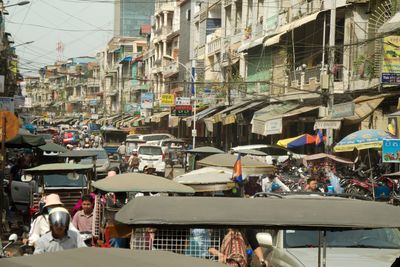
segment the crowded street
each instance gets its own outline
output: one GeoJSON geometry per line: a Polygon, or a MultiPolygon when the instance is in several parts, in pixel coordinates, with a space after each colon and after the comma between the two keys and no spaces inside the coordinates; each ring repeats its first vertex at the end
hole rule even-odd
{"type": "Polygon", "coordinates": [[[0,0],[0,230],[0,267],[69,267],[73,266],[198,267],[400,267],[400,0],[67,0],[0,0]]]}

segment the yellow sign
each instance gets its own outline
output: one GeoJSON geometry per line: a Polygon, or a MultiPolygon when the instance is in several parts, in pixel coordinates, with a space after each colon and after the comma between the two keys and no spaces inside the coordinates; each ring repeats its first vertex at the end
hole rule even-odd
{"type": "Polygon", "coordinates": [[[11,112],[7,111],[1,111],[0,114],[0,134],[3,134],[3,118],[5,118],[5,137],[6,141],[12,139],[18,134],[20,125],[19,123],[19,119],[11,112]]]}
{"type": "Polygon", "coordinates": [[[171,107],[169,106],[174,106],[174,95],[172,94],[162,94],[161,97],[161,106],[166,106],[171,107]]]}
{"type": "Polygon", "coordinates": [[[388,36],[384,38],[383,50],[384,59],[383,57],[381,82],[383,83],[400,84],[400,36],[388,36]]]}

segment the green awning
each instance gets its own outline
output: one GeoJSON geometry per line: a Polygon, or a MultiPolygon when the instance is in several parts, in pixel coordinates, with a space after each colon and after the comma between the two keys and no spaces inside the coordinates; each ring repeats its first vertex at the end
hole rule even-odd
{"type": "Polygon", "coordinates": [[[126,173],[118,175],[109,177],[93,182],[93,187],[94,187],[107,192],[146,192],[169,193],[195,194],[195,192],[192,188],[178,183],[168,179],[156,176],[139,173],[126,173]]]}

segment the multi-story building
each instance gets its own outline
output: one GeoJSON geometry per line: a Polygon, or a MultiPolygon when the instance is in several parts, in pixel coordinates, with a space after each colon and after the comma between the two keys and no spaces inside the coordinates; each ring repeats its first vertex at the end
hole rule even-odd
{"type": "Polygon", "coordinates": [[[149,24],[150,18],[154,12],[154,1],[132,0],[116,0],[114,4],[114,36],[118,37],[140,37],[140,29],[141,25],[145,24],[149,24]]]}

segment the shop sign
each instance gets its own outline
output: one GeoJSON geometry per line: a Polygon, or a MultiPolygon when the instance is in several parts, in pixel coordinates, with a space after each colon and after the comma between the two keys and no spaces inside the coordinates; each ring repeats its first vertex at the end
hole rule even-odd
{"type": "Polygon", "coordinates": [[[400,163],[400,140],[398,139],[389,139],[383,141],[382,150],[382,158],[383,162],[388,163],[400,163]]]}
{"type": "Polygon", "coordinates": [[[177,97],[175,103],[176,106],[187,106],[191,105],[191,101],[189,97],[177,97]]]}
{"type": "Polygon", "coordinates": [[[265,130],[264,134],[265,136],[269,135],[278,134],[282,133],[282,118],[280,118],[271,120],[265,122],[265,130]]]}
{"type": "Polygon", "coordinates": [[[154,97],[153,93],[142,93],[141,96],[141,108],[146,109],[152,109],[153,107],[154,97]]]}
{"type": "Polygon", "coordinates": [[[400,36],[388,36],[383,38],[383,58],[382,65],[381,82],[385,84],[400,84],[400,51],[398,48],[400,45],[400,36]]]}
{"type": "Polygon", "coordinates": [[[162,94],[161,97],[161,106],[166,107],[170,107],[174,105],[174,95],[172,94],[162,94]]]}
{"type": "Polygon", "coordinates": [[[185,117],[192,116],[192,106],[190,105],[188,106],[179,106],[171,107],[171,116],[185,117]]]}
{"type": "Polygon", "coordinates": [[[355,103],[353,102],[347,102],[345,103],[344,103],[333,105],[332,110],[332,118],[342,118],[349,117],[354,115],[355,107],[355,103]]]}
{"type": "Polygon", "coordinates": [[[9,97],[0,97],[0,111],[7,111],[14,112],[14,102],[13,98],[9,97]]]}
{"type": "Polygon", "coordinates": [[[97,114],[91,114],[91,119],[94,120],[98,120],[99,119],[99,115],[97,114]]]}
{"type": "Polygon", "coordinates": [[[314,125],[314,130],[321,129],[340,129],[341,125],[341,120],[317,120],[314,125]]]}
{"type": "Polygon", "coordinates": [[[97,104],[97,100],[96,99],[93,99],[89,100],[89,105],[92,106],[96,106],[97,104]]]}

